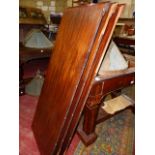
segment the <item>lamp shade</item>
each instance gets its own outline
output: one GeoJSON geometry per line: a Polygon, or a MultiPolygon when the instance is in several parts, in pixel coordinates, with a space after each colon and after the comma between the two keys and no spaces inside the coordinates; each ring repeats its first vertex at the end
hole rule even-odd
{"type": "Polygon", "coordinates": [[[34,96],[39,96],[44,82],[44,79],[43,74],[42,76],[40,70],[38,70],[34,78],[26,85],[25,90],[26,94],[34,96]]]}
{"type": "Polygon", "coordinates": [[[37,49],[43,48],[41,49],[47,48],[51,48],[53,45],[51,41],[42,33],[44,32],[42,32],[38,29],[31,29],[33,30],[29,31],[24,40],[24,45],[25,47],[34,48],[39,48],[37,49]]]}
{"type": "Polygon", "coordinates": [[[127,62],[122,54],[115,43],[112,41],[110,44],[110,45],[102,62],[98,73],[101,74],[106,73],[104,72],[108,72],[119,71],[124,70],[128,68],[128,62],[127,62]]]}

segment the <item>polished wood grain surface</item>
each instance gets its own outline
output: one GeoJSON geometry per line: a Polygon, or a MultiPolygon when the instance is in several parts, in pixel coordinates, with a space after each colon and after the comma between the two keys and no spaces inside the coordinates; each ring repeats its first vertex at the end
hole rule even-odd
{"type": "Polygon", "coordinates": [[[80,81],[89,57],[101,20],[102,20],[104,4],[99,4],[97,5],[91,5],[78,7],[74,8],[70,8],[66,10],[62,19],[56,40],[55,46],[53,50],[52,56],[49,64],[47,73],[41,94],[36,111],[32,127],[33,127],[34,134],[40,150],[41,154],[48,155],[57,153],[57,149],[61,149],[58,144],[58,140],[64,141],[63,136],[61,137],[60,133],[65,132],[65,129],[67,129],[66,122],[67,114],[68,114],[79,83],[80,81]]]}
{"type": "MultiPolygon", "coordinates": [[[[76,108],[74,112],[74,116],[70,125],[70,128],[68,132],[69,133],[71,134],[66,137],[68,139],[69,136],[70,140],[72,136],[78,121],[80,117],[84,107],[90,91],[93,84],[93,81],[95,77],[97,74],[99,66],[103,58],[107,48],[112,35],[114,29],[118,19],[124,7],[124,5],[118,5],[113,3],[112,5],[111,3],[111,8],[109,13],[109,17],[110,17],[108,20],[108,15],[106,19],[108,23],[107,24],[102,37],[97,52],[93,51],[90,56],[91,57],[89,60],[84,72],[87,77],[87,79],[85,83],[79,100],[76,108]],[[92,58],[93,60],[90,59],[92,58]],[[94,54],[95,52],[95,56],[94,54]]],[[[103,19],[103,23],[105,23],[104,17],[103,19]]],[[[103,24],[101,24],[101,29],[103,26],[103,24]]],[[[66,141],[68,141],[67,139],[66,141]]]]}
{"type": "MultiPolygon", "coordinates": [[[[100,24],[96,38],[96,39],[92,48],[91,55],[90,53],[89,59],[87,65],[85,69],[77,90],[79,89],[81,91],[77,91],[75,97],[73,101],[74,103],[76,100],[76,108],[72,109],[74,112],[73,119],[72,119],[69,127],[68,128],[68,133],[65,139],[65,144],[68,142],[68,146],[70,141],[71,140],[76,127],[78,122],[79,118],[80,117],[84,107],[85,101],[87,98],[86,94],[89,93],[90,86],[91,80],[94,78],[89,76],[91,75],[90,73],[93,69],[93,73],[94,71],[93,67],[95,63],[95,59],[95,58],[98,53],[98,49],[101,43],[102,39],[105,35],[106,28],[108,24],[110,18],[113,12],[117,5],[117,4],[106,3],[104,9],[104,15],[100,24]],[[84,95],[82,94],[87,93],[84,95]]],[[[99,63],[99,58],[96,62],[99,63]]],[[[106,51],[99,51],[104,53],[106,51]]],[[[66,145],[61,146],[63,147],[66,145]]]]}

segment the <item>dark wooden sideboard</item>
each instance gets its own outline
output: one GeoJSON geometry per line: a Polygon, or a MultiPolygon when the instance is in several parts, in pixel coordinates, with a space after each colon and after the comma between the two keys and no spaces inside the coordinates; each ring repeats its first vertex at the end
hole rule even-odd
{"type": "MultiPolygon", "coordinates": [[[[134,84],[135,82],[135,71],[134,67],[129,68],[119,73],[114,73],[110,75],[96,76],[88,98],[85,106],[83,114],[84,114],[84,120],[81,120],[81,121],[78,128],[78,134],[83,142],[87,146],[91,144],[96,140],[97,136],[95,132],[96,125],[99,123],[100,123],[113,116],[107,113],[103,110],[101,110],[101,106],[104,100],[107,95],[124,88],[134,84]]],[[[131,108],[135,108],[133,107],[128,107],[131,108]]],[[[121,111],[118,111],[116,114],[121,111]]]]}

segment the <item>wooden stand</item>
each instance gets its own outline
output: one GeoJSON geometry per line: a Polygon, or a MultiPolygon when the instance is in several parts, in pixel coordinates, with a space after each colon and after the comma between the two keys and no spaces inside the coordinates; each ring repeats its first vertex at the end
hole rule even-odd
{"type": "MultiPolygon", "coordinates": [[[[84,120],[83,122],[81,121],[77,131],[79,136],[85,145],[88,146],[88,145],[93,143],[96,140],[97,136],[95,132],[95,128],[98,123],[100,123],[113,116],[114,115],[109,114],[104,111],[100,109],[101,105],[103,102],[107,94],[109,94],[117,90],[119,90],[128,86],[134,84],[134,77],[135,73],[134,72],[134,68],[130,68],[121,74],[115,74],[110,76],[103,75],[105,76],[96,77],[92,88],[88,98],[87,101],[84,111],[84,120]]],[[[115,113],[116,114],[119,112],[115,113]]]]}

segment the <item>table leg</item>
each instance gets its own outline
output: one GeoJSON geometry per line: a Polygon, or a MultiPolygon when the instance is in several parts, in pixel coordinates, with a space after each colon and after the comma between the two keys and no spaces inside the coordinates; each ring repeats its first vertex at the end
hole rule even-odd
{"type": "Polygon", "coordinates": [[[96,105],[92,107],[90,107],[87,105],[84,110],[84,117],[83,128],[84,132],[88,135],[94,133],[95,132],[95,128],[97,116],[99,108],[99,105],[96,105]],[[91,118],[91,122],[90,120],[91,118]]]}
{"type": "MultiPolygon", "coordinates": [[[[96,140],[97,136],[96,132],[95,134],[96,122],[100,106],[101,98],[102,97],[96,99],[94,96],[94,102],[96,102],[92,105],[91,106],[92,102],[91,100],[91,104],[89,104],[89,97],[87,103],[84,110],[84,118],[81,120],[77,130],[79,132],[77,132],[79,136],[85,145],[87,146],[91,144],[96,140]]],[[[92,100],[92,96],[91,99],[92,100]]]]}

